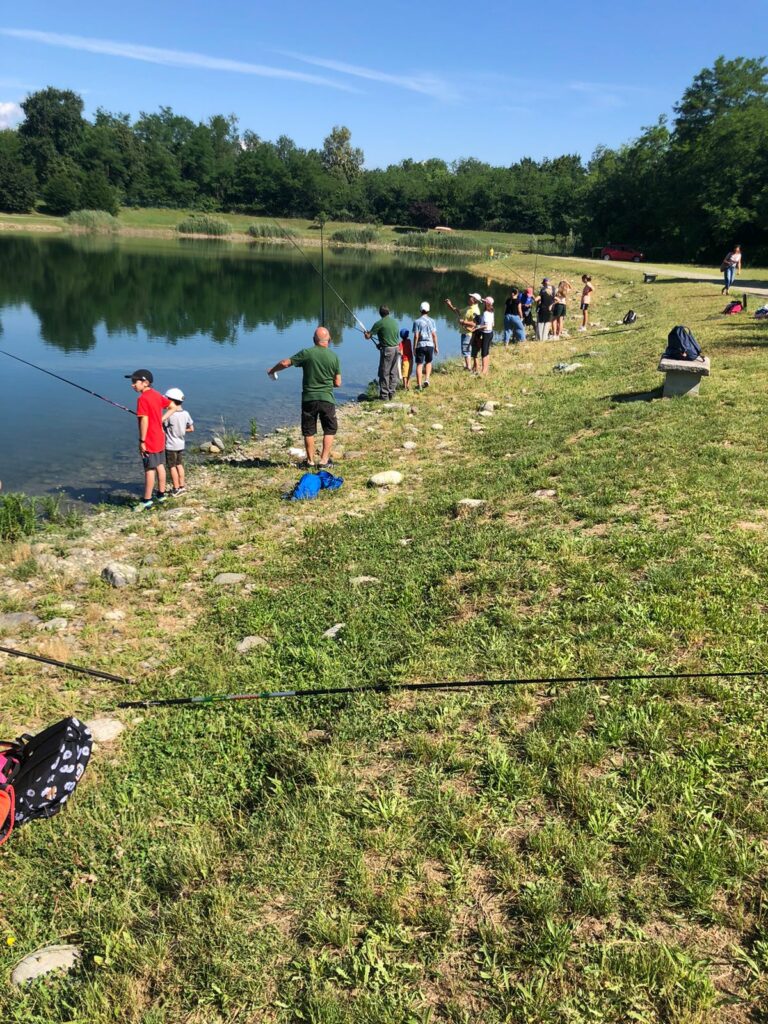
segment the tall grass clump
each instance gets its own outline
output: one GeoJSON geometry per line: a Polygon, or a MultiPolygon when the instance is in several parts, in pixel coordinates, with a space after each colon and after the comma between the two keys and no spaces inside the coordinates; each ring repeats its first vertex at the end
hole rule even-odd
{"type": "Polygon", "coordinates": [[[365,244],[371,243],[379,240],[379,233],[374,227],[366,226],[367,227],[346,228],[335,231],[331,236],[331,241],[344,243],[365,244]]]}
{"type": "Polygon", "coordinates": [[[13,542],[33,534],[44,525],[61,525],[72,527],[78,525],[82,518],[72,509],[62,507],[59,496],[48,496],[38,499],[19,493],[11,492],[5,495],[0,495],[0,540],[13,542]]]}
{"type": "Polygon", "coordinates": [[[182,234],[200,234],[222,236],[230,234],[232,229],[227,222],[206,214],[191,214],[178,224],[176,230],[182,234]]]}
{"type": "Polygon", "coordinates": [[[253,224],[248,227],[248,233],[250,237],[261,239],[265,238],[269,239],[273,238],[296,237],[296,232],[292,229],[287,227],[283,228],[276,224],[253,224]]]}
{"type": "Polygon", "coordinates": [[[428,250],[474,252],[482,251],[483,247],[477,240],[462,235],[446,234],[425,234],[414,232],[401,235],[395,242],[397,247],[410,248],[416,248],[428,250]]]}
{"type": "Polygon", "coordinates": [[[67,225],[92,233],[115,233],[119,227],[119,221],[111,214],[102,210],[90,210],[84,209],[70,212],[66,218],[67,225]]]}

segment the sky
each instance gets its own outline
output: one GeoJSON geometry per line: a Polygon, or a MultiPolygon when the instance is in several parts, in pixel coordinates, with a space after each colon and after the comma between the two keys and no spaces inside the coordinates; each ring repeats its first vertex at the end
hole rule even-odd
{"type": "Polygon", "coordinates": [[[271,141],[286,134],[302,147],[318,147],[335,124],[350,127],[353,144],[364,149],[366,167],[381,167],[404,160],[475,158],[503,166],[527,156],[539,159],[577,152],[586,160],[598,145],[618,146],[671,110],[696,73],[719,57],[757,57],[768,53],[768,36],[748,28],[765,24],[766,0],[744,0],[724,25],[724,4],[710,0],[596,0],[581,7],[555,0],[546,7],[491,0],[479,7],[450,0],[389,0],[384,4],[365,4],[357,0],[329,0],[322,4],[284,0],[133,0],[125,6],[89,0],[39,0],[30,6],[0,4],[0,127],[14,126],[23,116],[19,105],[29,93],[49,85],[81,94],[89,117],[99,108],[136,115],[166,106],[197,121],[219,113],[237,115],[240,127],[271,141]]]}

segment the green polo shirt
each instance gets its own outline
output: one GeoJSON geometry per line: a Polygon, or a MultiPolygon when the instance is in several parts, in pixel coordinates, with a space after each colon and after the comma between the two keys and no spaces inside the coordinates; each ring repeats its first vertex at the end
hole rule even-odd
{"type": "Polygon", "coordinates": [[[377,338],[381,346],[388,348],[396,346],[400,343],[399,328],[398,323],[391,314],[383,318],[380,318],[371,328],[369,333],[377,338]]]}
{"type": "Polygon", "coordinates": [[[318,345],[314,345],[310,348],[303,349],[291,357],[291,364],[302,368],[303,372],[302,391],[302,402],[319,401],[335,404],[333,384],[336,375],[341,373],[340,363],[336,354],[326,347],[318,345]]]}

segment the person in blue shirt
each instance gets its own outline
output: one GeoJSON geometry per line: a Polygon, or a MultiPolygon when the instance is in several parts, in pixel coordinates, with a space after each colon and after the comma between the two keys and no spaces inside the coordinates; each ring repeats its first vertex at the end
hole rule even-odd
{"type": "Polygon", "coordinates": [[[417,382],[416,389],[420,391],[429,387],[433,358],[439,353],[436,325],[433,319],[429,316],[430,306],[428,302],[422,302],[420,308],[420,317],[414,321],[412,331],[412,340],[417,382]]]}

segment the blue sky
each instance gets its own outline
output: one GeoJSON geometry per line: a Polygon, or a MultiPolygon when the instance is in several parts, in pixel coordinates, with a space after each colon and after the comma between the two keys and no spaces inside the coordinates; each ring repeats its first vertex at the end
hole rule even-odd
{"type": "Polygon", "coordinates": [[[598,144],[617,146],[670,110],[694,75],[718,56],[759,56],[768,51],[765,35],[749,28],[765,24],[765,0],[744,0],[735,10],[715,1],[600,0],[581,7],[556,1],[547,5],[488,2],[484,5],[394,0],[376,6],[344,0],[321,4],[283,0],[215,0],[132,0],[128,5],[76,0],[64,4],[40,0],[33,4],[7,6],[0,16],[0,126],[17,123],[20,103],[28,92],[50,85],[80,92],[89,116],[99,107],[136,114],[166,105],[198,121],[217,113],[236,114],[242,126],[269,140],[285,133],[303,147],[318,147],[334,124],[348,125],[369,167],[435,156],[451,161],[468,155],[497,164],[574,152],[587,158],[598,144]]]}

